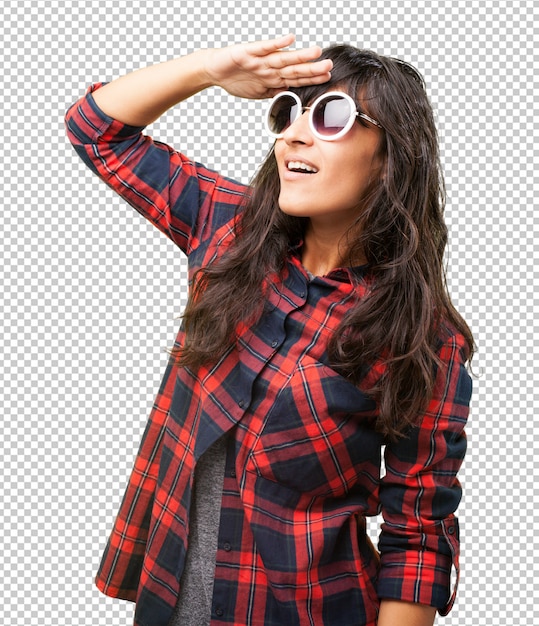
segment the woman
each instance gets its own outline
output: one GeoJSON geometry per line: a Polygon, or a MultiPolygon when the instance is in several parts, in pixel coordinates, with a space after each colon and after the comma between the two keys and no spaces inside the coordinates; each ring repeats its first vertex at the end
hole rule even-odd
{"type": "Polygon", "coordinates": [[[135,624],[147,626],[174,624],[432,626],[436,609],[446,615],[455,597],[450,588],[450,568],[458,566],[458,528],[454,512],[461,498],[457,475],[466,447],[464,431],[472,386],[464,365],[474,350],[470,331],[451,304],[445,286],[442,259],[447,237],[443,217],[443,189],[432,113],[420,75],[408,64],[346,46],[288,51],[295,37],[201,51],[94,87],[67,114],[68,135],[86,164],[188,254],[191,295],[96,581],[105,594],[136,601],[135,624]],[[142,128],[178,102],[209,86],[220,86],[235,97],[272,98],[265,123],[276,142],[249,188],[223,177],[142,134],[142,128]],[[383,512],[379,553],[367,539],[365,517],[383,512]],[[385,476],[379,477],[384,444],[385,476]]]}

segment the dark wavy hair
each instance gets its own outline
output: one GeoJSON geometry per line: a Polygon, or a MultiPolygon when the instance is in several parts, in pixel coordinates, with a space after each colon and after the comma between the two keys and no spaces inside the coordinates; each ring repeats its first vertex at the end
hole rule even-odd
{"type": "MultiPolygon", "coordinates": [[[[447,230],[443,217],[445,193],[439,158],[438,141],[432,108],[427,96],[423,79],[416,69],[402,61],[345,45],[326,48],[321,57],[333,59],[332,80],[322,85],[294,89],[305,104],[335,86],[347,91],[382,127],[380,150],[384,163],[381,176],[371,184],[355,223],[347,234],[346,243],[350,262],[362,254],[368,261],[369,288],[366,296],[356,301],[328,343],[330,365],[356,384],[362,383],[363,372],[375,363],[382,363],[384,375],[366,391],[376,399],[378,408],[377,429],[389,438],[401,436],[418,418],[432,393],[436,369],[440,364],[436,354],[441,337],[448,327],[463,334],[467,347],[466,359],[471,359],[474,348],[473,337],[465,322],[452,305],[447,289],[443,256],[447,241],[447,230]]],[[[180,364],[194,368],[220,358],[233,344],[239,322],[251,323],[261,316],[264,305],[264,279],[269,273],[282,271],[292,244],[301,239],[308,219],[285,215],[278,207],[280,185],[275,156],[272,149],[251,182],[251,191],[237,219],[234,241],[218,261],[195,273],[189,300],[183,316],[186,334],[184,345],[173,350],[180,364]]]]}

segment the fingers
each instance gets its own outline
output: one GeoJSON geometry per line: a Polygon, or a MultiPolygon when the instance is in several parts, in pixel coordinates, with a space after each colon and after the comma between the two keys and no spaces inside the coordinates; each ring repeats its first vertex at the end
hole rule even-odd
{"type": "Polygon", "coordinates": [[[327,82],[331,79],[330,71],[326,73],[307,77],[302,76],[295,78],[284,79],[285,88],[306,86],[318,84],[323,84],[327,82]]]}
{"type": "Polygon", "coordinates": [[[290,86],[301,86],[311,84],[320,84],[330,80],[330,73],[333,64],[331,60],[315,61],[320,57],[322,50],[318,45],[296,50],[282,50],[283,44],[289,44],[295,39],[292,35],[263,42],[259,42],[258,57],[263,59],[267,68],[276,72],[283,84],[290,86]],[[263,57],[262,53],[263,49],[265,53],[263,57]]]}
{"type": "Polygon", "coordinates": [[[310,62],[286,66],[279,70],[279,74],[284,80],[291,81],[304,79],[311,80],[320,77],[325,78],[326,81],[330,79],[330,73],[334,63],[329,59],[316,62],[310,62]]]}
{"type": "Polygon", "coordinates": [[[319,46],[310,46],[312,47],[296,50],[279,51],[267,56],[267,62],[272,68],[281,69],[293,65],[305,63],[310,63],[320,57],[322,51],[319,46]]]}
{"type": "Polygon", "coordinates": [[[266,56],[291,45],[295,40],[295,35],[291,33],[274,39],[254,42],[247,45],[250,53],[256,56],[266,56]]]}
{"type": "Polygon", "coordinates": [[[270,40],[241,44],[222,49],[221,53],[226,62],[220,74],[216,71],[220,64],[213,62],[212,67],[213,84],[219,85],[233,95],[241,97],[260,98],[289,87],[297,87],[315,84],[322,84],[330,80],[333,63],[330,59],[318,60],[321,54],[321,48],[317,46],[295,50],[282,49],[295,42],[295,35],[292,34],[270,40]]]}
{"type": "Polygon", "coordinates": [[[295,42],[295,37],[292,33],[275,39],[255,42],[246,45],[246,49],[251,55],[259,57],[266,57],[266,61],[269,66],[274,69],[280,69],[292,65],[309,62],[316,60],[320,55],[323,50],[317,45],[295,50],[282,50],[295,42]]]}
{"type": "Polygon", "coordinates": [[[286,67],[278,71],[278,77],[276,77],[278,84],[281,88],[299,87],[308,85],[321,84],[328,82],[331,78],[332,61],[328,59],[322,61],[313,63],[305,63],[286,67]]]}

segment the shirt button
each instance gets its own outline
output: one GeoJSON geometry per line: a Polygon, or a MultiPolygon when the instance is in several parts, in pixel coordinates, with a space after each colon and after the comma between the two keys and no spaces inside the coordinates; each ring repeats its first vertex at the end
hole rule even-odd
{"type": "Polygon", "coordinates": [[[239,402],[238,400],[238,404],[240,408],[243,408],[245,403],[244,400],[240,400],[239,402]]]}
{"type": "Polygon", "coordinates": [[[454,526],[450,526],[448,529],[448,533],[451,535],[453,535],[454,534],[456,529],[455,528],[454,526]]]}
{"type": "Polygon", "coordinates": [[[230,471],[230,476],[233,478],[237,477],[236,476],[236,472],[234,469],[230,471]]]}
{"type": "Polygon", "coordinates": [[[224,612],[222,608],[218,607],[215,611],[216,615],[219,617],[223,616],[224,612]]]}
{"type": "Polygon", "coordinates": [[[271,345],[274,349],[278,344],[278,341],[277,340],[273,340],[271,344],[271,345]]]}
{"type": "Polygon", "coordinates": [[[223,545],[223,549],[228,552],[231,551],[232,547],[230,543],[229,542],[225,542],[223,545]]]}

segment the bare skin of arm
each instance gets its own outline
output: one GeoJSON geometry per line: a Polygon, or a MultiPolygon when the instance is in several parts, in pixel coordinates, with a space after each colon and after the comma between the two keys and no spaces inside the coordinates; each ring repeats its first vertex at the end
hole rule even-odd
{"type": "Polygon", "coordinates": [[[247,98],[268,98],[288,87],[323,83],[329,81],[332,62],[328,60],[312,63],[322,52],[318,46],[296,50],[283,49],[293,43],[295,37],[291,34],[273,40],[235,45],[219,49],[204,49],[170,61],[138,70],[113,81],[95,92],[95,101],[106,114],[126,124],[137,126],[144,126],[152,122],[177,103],[210,86],[219,86],[232,95],[247,98]]]}
{"type": "Polygon", "coordinates": [[[432,607],[419,604],[387,599],[388,600],[382,600],[378,619],[377,626],[433,626],[436,613],[436,609],[432,607]]]}

